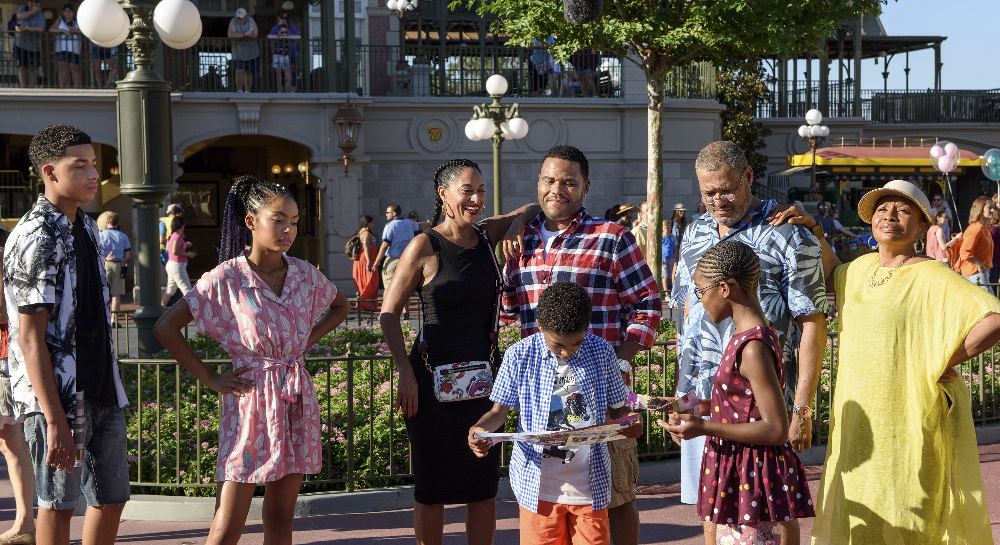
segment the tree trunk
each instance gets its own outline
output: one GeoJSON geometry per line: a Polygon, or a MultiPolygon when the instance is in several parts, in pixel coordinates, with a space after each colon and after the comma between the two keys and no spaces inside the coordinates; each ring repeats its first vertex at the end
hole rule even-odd
{"type": "Polygon", "coordinates": [[[669,274],[669,270],[661,273],[662,223],[662,215],[661,211],[663,170],[662,163],[662,125],[664,74],[657,70],[647,70],[648,114],[648,141],[647,160],[648,164],[647,185],[647,246],[644,250],[647,262],[658,285],[663,277],[662,274],[669,274]]]}

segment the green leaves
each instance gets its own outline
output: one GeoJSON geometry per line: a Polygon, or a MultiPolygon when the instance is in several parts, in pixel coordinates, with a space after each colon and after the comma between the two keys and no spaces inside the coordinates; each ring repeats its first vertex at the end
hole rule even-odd
{"type": "Polygon", "coordinates": [[[719,68],[717,77],[718,101],[728,107],[721,113],[722,123],[722,138],[738,144],[744,152],[751,167],[753,167],[755,180],[763,177],[766,171],[767,156],[760,152],[767,146],[764,140],[772,131],[754,120],[753,113],[758,102],[770,99],[770,93],[764,81],[765,73],[759,60],[731,59],[719,68]]]}
{"type": "Polygon", "coordinates": [[[492,31],[508,37],[510,45],[529,46],[532,40],[544,41],[550,36],[557,36],[553,54],[561,61],[585,47],[648,58],[656,56],[658,72],[694,60],[720,60],[733,57],[788,56],[816,50],[819,37],[833,33],[839,20],[856,18],[858,13],[876,13],[885,0],[801,0],[795,3],[784,0],[711,0],[698,2],[687,0],[606,0],[601,19],[584,25],[572,25],[563,20],[561,2],[550,0],[455,0],[450,7],[466,6],[485,16],[495,16],[492,31]]]}

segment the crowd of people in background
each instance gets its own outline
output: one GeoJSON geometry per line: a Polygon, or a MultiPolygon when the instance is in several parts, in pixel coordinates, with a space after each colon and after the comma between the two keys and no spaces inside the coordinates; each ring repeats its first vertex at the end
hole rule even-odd
{"type": "Polygon", "coordinates": [[[1000,293],[997,285],[1000,280],[1000,209],[997,192],[991,197],[983,195],[975,199],[970,206],[969,215],[964,228],[940,193],[936,193],[930,197],[930,224],[923,242],[926,255],[949,266],[964,277],[995,295],[1000,293]]]}
{"type": "Polygon", "coordinates": [[[550,36],[544,44],[538,40],[532,40],[533,48],[529,56],[529,64],[531,87],[533,96],[568,97],[597,97],[599,93],[595,76],[601,65],[601,55],[593,49],[585,48],[570,56],[568,65],[558,61],[547,48],[555,43],[555,38],[550,36]]]}
{"type": "MultiPolygon", "coordinates": [[[[95,88],[114,88],[119,72],[119,57],[125,58],[123,46],[112,48],[103,47],[86,38],[82,33],[77,18],[77,6],[71,3],[63,5],[59,14],[46,25],[46,13],[42,9],[40,1],[31,0],[18,8],[8,23],[7,30],[13,33],[13,55],[18,71],[18,84],[24,88],[37,87],[40,76],[54,78],[47,85],[63,88],[82,88],[85,79],[95,88]],[[85,74],[81,69],[83,61],[89,54],[93,71],[85,74]],[[56,70],[49,72],[43,63],[53,62],[56,70]]],[[[254,88],[255,77],[261,72],[262,44],[257,38],[266,38],[266,48],[271,54],[265,58],[273,69],[275,92],[296,92],[298,76],[296,70],[301,32],[290,22],[287,10],[279,9],[275,15],[275,24],[266,35],[262,34],[255,20],[241,7],[236,10],[227,29],[227,37],[232,39],[233,87],[237,92],[251,92],[254,88]]]]}

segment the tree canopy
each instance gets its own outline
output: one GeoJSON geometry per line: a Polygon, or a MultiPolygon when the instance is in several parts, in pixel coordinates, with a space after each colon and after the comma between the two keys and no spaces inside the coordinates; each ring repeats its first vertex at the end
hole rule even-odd
{"type": "Polygon", "coordinates": [[[708,60],[723,66],[729,58],[796,57],[808,52],[820,53],[819,38],[834,35],[839,21],[858,19],[859,14],[878,13],[885,0],[604,0],[601,18],[591,23],[575,25],[564,20],[561,0],[455,0],[451,6],[467,5],[481,14],[494,16],[493,31],[510,37],[511,45],[530,46],[533,39],[543,43],[551,36],[556,36],[555,44],[546,47],[559,61],[566,61],[571,55],[584,48],[617,53],[640,67],[646,75],[648,100],[648,163],[647,196],[650,212],[648,219],[649,236],[645,256],[655,276],[660,279],[662,176],[662,128],[663,84],[669,70],[693,61],[708,60]]]}
{"type": "Polygon", "coordinates": [[[742,0],[605,0],[601,18],[589,24],[574,25],[564,21],[561,2],[554,0],[456,0],[451,6],[468,5],[482,15],[496,16],[493,31],[510,37],[512,45],[528,46],[535,39],[543,42],[553,34],[559,38],[549,50],[562,61],[583,47],[626,55],[642,65],[647,74],[660,73],[693,60],[721,61],[732,57],[793,56],[809,51],[819,52],[818,41],[820,37],[834,34],[838,21],[856,18],[859,12],[875,13],[886,0],[742,0]]]}

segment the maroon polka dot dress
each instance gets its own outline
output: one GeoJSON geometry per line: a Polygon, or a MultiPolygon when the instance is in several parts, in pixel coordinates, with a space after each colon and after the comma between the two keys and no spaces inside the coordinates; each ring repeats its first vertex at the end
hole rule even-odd
{"type": "MultiPolygon", "coordinates": [[[[752,526],[765,521],[782,521],[815,516],[813,505],[802,464],[789,443],[779,446],[754,445],[708,437],[702,464],[697,514],[704,520],[720,524],[740,524],[752,526]]],[[[761,415],[749,383],[739,372],[737,358],[744,344],[754,339],[762,340],[770,346],[776,358],[779,384],[783,383],[782,352],[774,329],[770,327],[757,327],[735,334],[727,346],[714,380],[710,417],[712,421],[724,423],[747,423],[759,420],[761,415]]]]}

